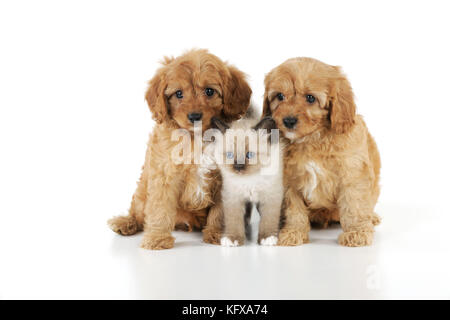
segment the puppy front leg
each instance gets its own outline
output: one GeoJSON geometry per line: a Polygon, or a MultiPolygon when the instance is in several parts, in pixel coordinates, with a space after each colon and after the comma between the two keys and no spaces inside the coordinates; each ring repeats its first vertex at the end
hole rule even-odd
{"type": "Polygon", "coordinates": [[[155,250],[172,248],[174,245],[174,238],[171,234],[174,228],[179,196],[179,189],[177,177],[170,179],[162,174],[154,175],[152,180],[148,182],[148,192],[147,201],[144,209],[145,217],[144,236],[141,245],[142,248],[155,250]]]}
{"type": "Polygon", "coordinates": [[[216,244],[220,244],[220,240],[221,236],[223,221],[223,207],[221,201],[219,201],[209,209],[206,226],[203,230],[203,240],[205,243],[216,244]]]}
{"type": "Polygon", "coordinates": [[[221,239],[221,246],[238,246],[243,244],[245,239],[245,223],[244,219],[245,211],[245,204],[237,202],[224,202],[228,204],[224,211],[224,233],[221,239]]]}
{"type": "Polygon", "coordinates": [[[371,199],[370,194],[370,189],[361,188],[361,183],[356,187],[351,186],[342,188],[342,192],[338,199],[338,207],[340,214],[340,222],[344,232],[339,235],[338,241],[340,245],[352,247],[367,246],[372,244],[374,230],[373,211],[374,206],[369,199],[371,199]]]}
{"type": "Polygon", "coordinates": [[[295,189],[288,188],[285,193],[284,202],[285,200],[285,209],[284,213],[285,217],[284,225],[279,234],[278,245],[283,246],[296,246],[308,242],[308,236],[310,229],[310,224],[308,214],[308,210],[303,200],[295,189]]]}

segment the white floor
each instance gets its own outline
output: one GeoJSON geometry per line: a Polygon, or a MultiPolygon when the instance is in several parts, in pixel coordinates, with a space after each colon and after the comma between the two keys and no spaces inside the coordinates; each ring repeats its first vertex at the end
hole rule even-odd
{"type": "MultiPolygon", "coordinates": [[[[82,222],[74,221],[70,228],[62,228],[49,235],[33,228],[27,235],[19,231],[15,234],[3,232],[0,271],[0,298],[89,298],[184,299],[306,299],[323,298],[327,299],[414,298],[450,298],[450,248],[448,238],[448,220],[446,216],[429,209],[407,208],[378,205],[378,211],[383,217],[382,223],[377,229],[374,246],[361,248],[347,248],[337,245],[336,238],[340,231],[339,226],[326,230],[312,230],[310,243],[299,247],[261,247],[252,242],[238,248],[226,248],[202,243],[200,233],[175,232],[177,241],[174,249],[162,251],[148,251],[138,248],[142,234],[129,237],[123,237],[112,233],[101,219],[82,222]],[[74,226],[79,226],[79,233],[75,232],[74,226]]],[[[10,224],[6,229],[10,231],[15,227],[10,224]]],[[[257,222],[253,219],[254,231],[257,222]]]]}

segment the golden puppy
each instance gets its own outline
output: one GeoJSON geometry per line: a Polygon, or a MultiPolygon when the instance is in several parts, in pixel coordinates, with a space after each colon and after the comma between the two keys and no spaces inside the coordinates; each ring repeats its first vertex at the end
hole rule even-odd
{"type": "Polygon", "coordinates": [[[373,212],[379,193],[379,182],[380,160],[377,147],[361,116],[356,115],[352,89],[348,81],[338,68],[310,58],[294,58],[288,60],[271,71],[265,78],[265,90],[263,110],[263,116],[272,116],[282,134],[290,142],[285,150],[284,161],[285,193],[283,211],[283,226],[279,236],[279,245],[299,245],[308,241],[310,221],[327,226],[329,222],[340,222],[343,231],[338,240],[341,245],[350,246],[362,246],[371,244],[375,225],[379,223],[379,217],[373,212]]]}
{"type": "MultiPolygon", "coordinates": [[[[116,217],[108,221],[113,231],[123,235],[130,235],[144,229],[143,248],[150,249],[165,249],[173,247],[174,239],[171,234],[176,225],[189,230],[204,228],[208,212],[216,200],[215,197],[220,189],[220,177],[217,172],[200,170],[200,165],[192,161],[191,164],[176,164],[171,157],[173,150],[180,142],[171,138],[175,129],[188,129],[192,143],[194,122],[201,121],[203,130],[209,129],[212,117],[218,117],[226,121],[237,119],[246,112],[250,101],[251,91],[243,73],[234,67],[227,64],[205,50],[192,50],[177,58],[165,58],[163,65],[149,83],[146,99],[154,119],[157,123],[150,137],[143,170],[127,216],[116,217]]],[[[211,226],[204,234],[204,241],[218,243],[220,236],[217,220],[218,214],[211,214],[211,226]]]]}

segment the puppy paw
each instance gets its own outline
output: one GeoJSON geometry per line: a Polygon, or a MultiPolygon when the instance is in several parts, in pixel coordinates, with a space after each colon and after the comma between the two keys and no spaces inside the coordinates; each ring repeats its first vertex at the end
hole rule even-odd
{"type": "Polygon", "coordinates": [[[340,245],[351,247],[369,246],[372,244],[373,236],[373,232],[371,231],[350,231],[348,232],[344,232],[339,235],[338,241],[340,245]]]}
{"type": "Polygon", "coordinates": [[[203,231],[203,241],[206,243],[218,245],[221,244],[221,231],[218,229],[209,228],[205,228],[203,231]]]}
{"type": "Polygon", "coordinates": [[[142,248],[152,250],[157,250],[168,249],[173,248],[174,244],[175,238],[170,235],[171,234],[165,235],[146,234],[148,235],[144,235],[141,245],[142,248]]]}
{"type": "Polygon", "coordinates": [[[277,245],[278,240],[277,236],[270,236],[265,238],[264,238],[259,241],[260,245],[269,246],[273,246],[277,245]]]}
{"type": "Polygon", "coordinates": [[[303,234],[301,231],[289,229],[282,229],[279,234],[278,239],[278,245],[281,246],[296,246],[301,245],[308,242],[308,236],[303,234]]]}
{"type": "Polygon", "coordinates": [[[372,219],[372,224],[375,226],[380,224],[381,222],[381,217],[375,213],[373,213],[372,217],[371,221],[372,219]]]}
{"type": "Polygon", "coordinates": [[[220,244],[225,247],[236,247],[242,245],[242,244],[239,240],[235,239],[233,240],[228,237],[222,237],[220,241],[220,244]]]}
{"type": "Polygon", "coordinates": [[[138,224],[135,218],[131,216],[118,216],[111,219],[107,222],[110,228],[115,232],[121,235],[131,235],[135,234],[138,230],[138,224]]]}

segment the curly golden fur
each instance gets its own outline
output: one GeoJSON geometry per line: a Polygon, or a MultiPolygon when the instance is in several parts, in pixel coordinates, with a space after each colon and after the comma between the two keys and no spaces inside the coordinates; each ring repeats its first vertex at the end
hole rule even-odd
{"type": "Polygon", "coordinates": [[[285,193],[283,211],[284,220],[278,243],[282,245],[298,245],[307,242],[311,222],[326,226],[332,222],[340,222],[343,231],[338,240],[342,246],[363,246],[372,244],[374,225],[379,224],[379,218],[373,211],[379,195],[380,158],[377,147],[361,116],[357,115],[351,85],[338,67],[332,66],[310,58],[294,58],[286,61],[271,71],[265,78],[265,90],[263,110],[263,116],[272,116],[285,139],[289,142],[285,150],[284,161],[285,193]]]}
{"type": "Polygon", "coordinates": [[[108,221],[113,231],[123,235],[130,235],[144,229],[142,247],[148,249],[165,249],[173,247],[174,239],[171,234],[175,226],[185,230],[201,229],[207,224],[203,234],[206,242],[218,243],[220,236],[220,214],[214,207],[214,203],[221,200],[216,198],[220,185],[220,175],[214,170],[199,175],[199,164],[175,164],[171,158],[172,151],[180,142],[171,140],[172,132],[176,129],[182,128],[191,131],[191,142],[193,138],[193,121],[188,117],[192,114],[201,114],[202,130],[210,128],[211,118],[216,117],[229,121],[240,118],[246,111],[250,102],[251,90],[242,72],[204,50],[192,50],[176,58],[166,58],[149,83],[146,99],[156,124],[153,132],[150,136],[142,173],[127,216],[116,217],[108,221]]]}

